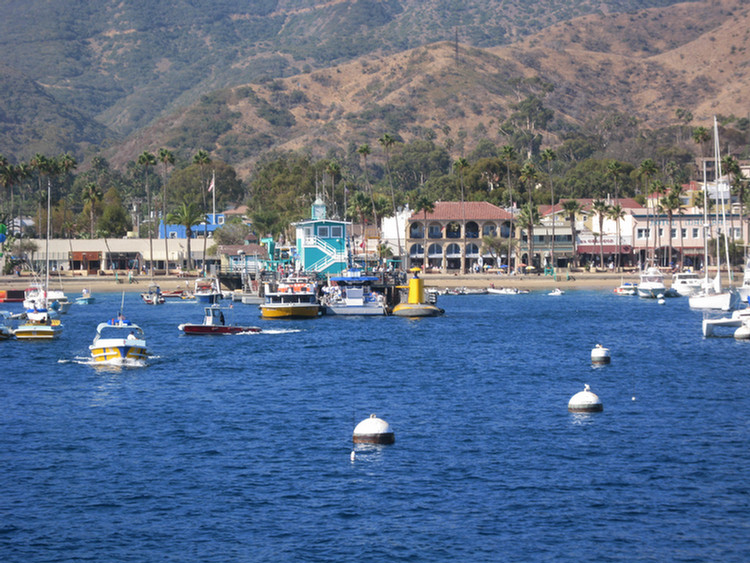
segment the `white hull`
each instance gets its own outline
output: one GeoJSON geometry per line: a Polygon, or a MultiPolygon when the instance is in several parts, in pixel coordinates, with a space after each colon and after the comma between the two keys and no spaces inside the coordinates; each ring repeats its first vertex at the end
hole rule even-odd
{"type": "Polygon", "coordinates": [[[355,316],[383,316],[387,314],[384,306],[378,304],[366,305],[356,305],[337,304],[333,305],[325,305],[325,314],[330,315],[355,316]]]}
{"type": "Polygon", "coordinates": [[[706,292],[697,293],[689,297],[689,304],[690,308],[702,310],[717,310],[728,311],[737,309],[741,305],[741,300],[739,292],[735,288],[731,288],[726,291],[720,293],[706,292]]]}
{"type": "Polygon", "coordinates": [[[662,283],[661,285],[655,284],[640,284],[637,289],[638,296],[642,298],[656,298],[665,297],[667,294],[667,289],[662,283]]]}

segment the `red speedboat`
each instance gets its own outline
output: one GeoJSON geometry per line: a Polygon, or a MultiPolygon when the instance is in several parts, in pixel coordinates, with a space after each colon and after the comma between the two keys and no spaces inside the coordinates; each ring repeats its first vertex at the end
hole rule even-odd
{"type": "Polygon", "coordinates": [[[231,324],[227,324],[223,309],[217,305],[204,308],[204,316],[202,324],[193,324],[187,323],[179,325],[178,329],[187,334],[199,335],[208,334],[231,334],[252,332],[253,333],[261,332],[261,328],[253,326],[242,326],[231,324]]]}

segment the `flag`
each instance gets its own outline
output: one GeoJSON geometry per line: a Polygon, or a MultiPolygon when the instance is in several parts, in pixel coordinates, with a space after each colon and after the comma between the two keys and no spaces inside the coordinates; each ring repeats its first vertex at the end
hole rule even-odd
{"type": "Polygon", "coordinates": [[[208,190],[209,193],[213,191],[215,186],[215,172],[212,177],[211,181],[209,185],[208,190]]]}

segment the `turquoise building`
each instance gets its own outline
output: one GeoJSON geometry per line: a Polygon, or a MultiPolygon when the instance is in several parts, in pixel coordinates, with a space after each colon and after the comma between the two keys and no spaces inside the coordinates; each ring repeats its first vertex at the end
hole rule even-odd
{"type": "Polygon", "coordinates": [[[312,206],[311,219],[292,224],[296,227],[297,268],[307,272],[315,272],[325,274],[339,274],[348,267],[350,253],[348,231],[349,222],[327,219],[326,214],[326,206],[318,196],[312,206]]]}

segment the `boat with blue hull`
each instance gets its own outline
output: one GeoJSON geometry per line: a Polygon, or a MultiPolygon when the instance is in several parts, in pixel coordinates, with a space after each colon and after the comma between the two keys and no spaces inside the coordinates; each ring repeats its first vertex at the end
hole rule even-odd
{"type": "Polygon", "coordinates": [[[199,303],[210,304],[218,303],[222,296],[222,294],[218,279],[213,277],[207,277],[196,280],[193,294],[195,298],[199,303]]]}

